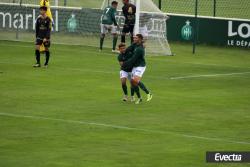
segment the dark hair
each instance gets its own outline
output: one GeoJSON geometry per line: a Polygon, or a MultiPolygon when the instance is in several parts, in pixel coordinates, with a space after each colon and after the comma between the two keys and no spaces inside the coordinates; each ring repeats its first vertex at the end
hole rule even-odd
{"type": "Polygon", "coordinates": [[[47,7],[45,6],[41,6],[40,9],[41,10],[47,11],[47,7]]]}
{"type": "Polygon", "coordinates": [[[136,35],[139,39],[143,40],[143,35],[141,34],[136,34],[136,35]]]}
{"type": "Polygon", "coordinates": [[[119,48],[124,47],[126,47],[126,44],[124,43],[120,43],[118,46],[119,48]]]}
{"type": "Polygon", "coordinates": [[[112,1],[111,5],[118,5],[118,2],[116,1],[112,1]]]}

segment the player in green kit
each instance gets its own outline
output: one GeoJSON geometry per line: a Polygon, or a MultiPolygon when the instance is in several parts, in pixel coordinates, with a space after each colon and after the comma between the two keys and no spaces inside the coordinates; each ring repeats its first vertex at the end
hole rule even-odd
{"type": "Polygon", "coordinates": [[[134,50],[133,55],[129,60],[125,61],[122,65],[124,67],[131,66],[133,67],[132,72],[132,78],[131,82],[136,93],[139,99],[136,102],[136,104],[138,104],[142,102],[142,99],[139,90],[139,86],[147,95],[147,101],[151,101],[152,97],[152,95],[148,90],[145,85],[141,82],[142,77],[146,69],[145,53],[145,49],[143,45],[143,37],[141,34],[137,34],[134,38],[134,44],[132,45],[134,50]]]}
{"type": "MultiPolygon", "coordinates": [[[[128,96],[127,83],[126,85],[127,80],[131,81],[132,77],[132,67],[122,67],[122,63],[125,61],[126,61],[133,56],[133,53],[128,49],[127,49],[125,44],[123,43],[122,43],[118,46],[120,53],[118,56],[118,61],[120,64],[121,65],[120,76],[123,92],[124,94],[123,101],[128,101],[128,96]]],[[[131,102],[133,102],[135,101],[134,94],[134,90],[131,84],[131,102]]]]}
{"type": "Polygon", "coordinates": [[[103,45],[106,33],[111,32],[111,33],[113,36],[113,41],[112,52],[116,52],[116,46],[118,38],[117,29],[118,24],[117,23],[115,16],[116,15],[116,11],[118,4],[118,2],[114,1],[111,4],[111,6],[106,7],[103,12],[103,14],[101,18],[101,29],[100,46],[100,52],[103,48],[103,45]]]}

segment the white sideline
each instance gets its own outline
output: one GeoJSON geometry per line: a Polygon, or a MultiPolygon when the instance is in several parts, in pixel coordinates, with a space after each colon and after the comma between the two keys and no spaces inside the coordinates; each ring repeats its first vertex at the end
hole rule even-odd
{"type": "MultiPolygon", "coordinates": [[[[183,62],[183,61],[180,63],[187,64],[197,65],[204,66],[214,66],[223,67],[238,68],[250,68],[250,67],[235,66],[229,65],[214,64],[210,63],[205,63],[207,64],[203,63],[199,63],[189,62],[183,62]]],[[[172,60],[167,59],[167,60],[152,58],[152,57],[151,55],[149,59],[153,61],[159,61],[164,62],[162,61],[167,62],[172,62],[179,63],[178,61],[172,60]]]]}
{"type": "Polygon", "coordinates": [[[178,133],[174,132],[162,131],[145,129],[130,127],[117,125],[100,123],[83,121],[70,120],[64,119],[53,118],[37,116],[25,115],[12,114],[6,113],[2,113],[1,111],[0,116],[19,118],[24,118],[40,120],[45,120],[61,122],[66,123],[78,124],[94,126],[111,128],[116,129],[128,130],[148,133],[165,134],[169,134],[178,136],[186,138],[192,138],[206,140],[211,141],[215,141],[231,143],[238,144],[250,145],[250,142],[241,141],[237,141],[219,138],[215,138],[200,136],[191,135],[178,133]]]}
{"type": "Polygon", "coordinates": [[[232,73],[216,74],[212,74],[200,75],[193,75],[187,76],[177,77],[173,77],[169,78],[172,80],[183,79],[195,78],[208,77],[212,77],[223,76],[227,76],[238,75],[249,74],[250,72],[249,70],[248,72],[244,72],[232,73]]]}
{"type": "MultiPolygon", "coordinates": [[[[199,63],[189,62],[181,62],[181,63],[186,64],[190,64],[204,66],[214,66],[223,67],[238,68],[250,68],[250,67],[233,66],[228,65],[212,64],[199,63]]],[[[21,45],[9,44],[1,44],[0,42],[0,46],[16,47],[31,48],[34,46],[21,45]]],[[[155,61],[159,61],[174,62],[178,63],[180,62],[172,60],[168,60],[156,59],[155,57],[152,59],[153,56],[148,56],[149,59],[155,61]]],[[[102,54],[111,55],[115,55],[112,53],[106,53],[108,52],[102,54]]],[[[66,49],[60,48],[55,48],[59,50],[61,51],[66,49]]],[[[87,51],[90,52],[96,53],[97,52],[91,51],[87,51]]],[[[75,46],[83,46],[81,45],[72,45],[75,46]]],[[[79,52],[84,52],[80,50],[79,50],[79,52]]],[[[61,43],[57,43],[55,44],[59,44],[61,43]]],[[[16,41],[19,42],[21,41],[16,41]]],[[[26,43],[28,43],[27,41],[26,43]]],[[[63,43],[62,45],[64,45],[63,43]]]]}
{"type": "MultiPolygon", "coordinates": [[[[147,78],[156,79],[168,79],[173,80],[188,79],[195,78],[210,77],[225,76],[240,75],[249,74],[250,72],[250,71],[246,71],[248,72],[231,73],[217,74],[211,74],[197,75],[193,75],[177,77],[172,77],[156,76],[147,76],[147,78]]],[[[54,67],[52,68],[59,69],[66,69],[74,71],[87,72],[95,73],[110,74],[119,74],[119,72],[108,71],[92,70],[85,69],[73,68],[54,67]]],[[[25,65],[27,64],[19,63],[4,62],[0,62],[0,64],[4,64],[21,65],[25,65]]]]}

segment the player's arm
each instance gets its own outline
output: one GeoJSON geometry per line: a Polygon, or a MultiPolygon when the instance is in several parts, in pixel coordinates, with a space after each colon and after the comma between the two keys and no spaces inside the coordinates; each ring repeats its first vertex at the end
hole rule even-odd
{"type": "Polygon", "coordinates": [[[128,12],[126,7],[125,6],[122,8],[122,12],[126,20],[128,19],[128,12]]]}
{"type": "Polygon", "coordinates": [[[112,18],[112,20],[115,26],[117,26],[118,25],[115,17],[115,12],[113,11],[111,16],[112,18]]]}
{"type": "Polygon", "coordinates": [[[121,67],[123,65],[122,56],[120,53],[118,56],[118,61],[121,67]]]}
{"type": "Polygon", "coordinates": [[[46,32],[46,40],[50,39],[51,29],[50,25],[51,27],[51,21],[52,20],[48,19],[49,21],[46,26],[47,31],[46,32]]]}
{"type": "Polygon", "coordinates": [[[133,44],[129,46],[126,50],[126,52],[130,52],[133,53],[135,48],[135,44],[133,44]]]}
{"type": "Polygon", "coordinates": [[[37,18],[35,25],[36,39],[38,36],[39,28],[39,24],[38,19],[40,18],[37,18]]]}
{"type": "Polygon", "coordinates": [[[122,7],[122,12],[125,18],[127,18],[127,16],[125,7],[126,6],[122,7]]]}
{"type": "Polygon", "coordinates": [[[133,8],[133,12],[136,13],[136,6],[134,4],[133,8]]]}
{"type": "Polygon", "coordinates": [[[138,48],[135,52],[133,56],[129,59],[127,61],[123,62],[123,67],[125,67],[135,63],[136,61],[140,56],[141,55],[143,54],[143,50],[138,48]]]}

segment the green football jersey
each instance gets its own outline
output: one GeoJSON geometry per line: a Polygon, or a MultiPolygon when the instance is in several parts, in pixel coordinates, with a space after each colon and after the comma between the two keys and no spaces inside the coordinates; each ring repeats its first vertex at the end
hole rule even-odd
{"type": "Polygon", "coordinates": [[[115,16],[116,16],[116,9],[110,6],[109,6],[105,8],[103,12],[103,14],[101,18],[101,23],[103,24],[110,25],[114,24],[116,26],[117,24],[115,16]]]}
{"type": "Polygon", "coordinates": [[[145,47],[144,49],[143,45],[135,45],[133,57],[126,61],[123,65],[125,68],[125,66],[129,66],[132,65],[134,67],[144,67],[146,66],[145,55],[145,47]]]}
{"type": "MultiPolygon", "coordinates": [[[[128,51],[124,52],[126,53],[122,53],[118,55],[118,61],[121,62],[125,62],[130,59],[133,55],[134,54],[128,51]]],[[[131,66],[123,66],[122,65],[121,70],[128,72],[131,72],[133,67],[131,66]]]]}

